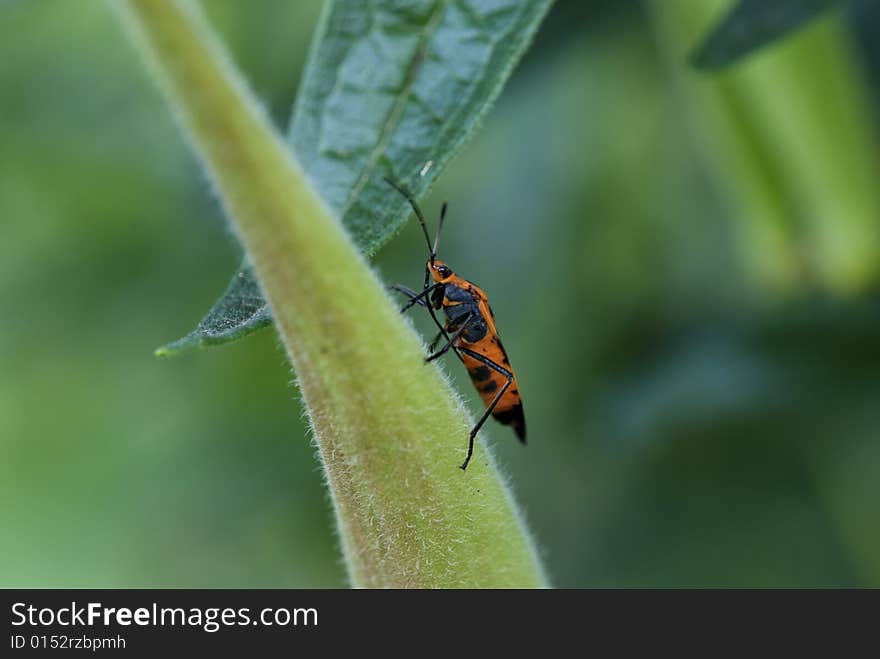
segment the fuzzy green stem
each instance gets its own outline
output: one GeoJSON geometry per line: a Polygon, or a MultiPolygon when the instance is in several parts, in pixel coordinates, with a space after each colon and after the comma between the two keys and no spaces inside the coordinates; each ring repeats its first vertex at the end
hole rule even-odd
{"type": "Polygon", "coordinates": [[[457,468],[464,454],[470,418],[438,368],[424,365],[422,342],[395,309],[385,290],[311,186],[206,24],[195,4],[182,0],[127,0],[117,3],[135,40],[151,65],[216,188],[233,225],[252,262],[297,375],[331,491],[352,585],[364,587],[536,587],[544,583],[540,565],[521,519],[485,448],[480,444],[467,473],[457,468]]]}

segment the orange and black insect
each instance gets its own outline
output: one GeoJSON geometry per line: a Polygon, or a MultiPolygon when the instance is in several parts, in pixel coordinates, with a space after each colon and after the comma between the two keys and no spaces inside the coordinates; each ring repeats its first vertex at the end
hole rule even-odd
{"type": "Polygon", "coordinates": [[[478,286],[456,275],[448,265],[436,258],[440,235],[448,206],[443,203],[438,229],[432,246],[423,214],[410,194],[386,177],[387,182],[409,201],[421,225],[429,249],[429,258],[427,262],[423,290],[417,293],[408,287],[396,284],[393,289],[406,295],[410,300],[402,309],[402,313],[417,305],[426,307],[439,330],[429,349],[431,353],[425,360],[429,363],[451,350],[462,360],[487,409],[470,433],[467,456],[460,468],[465,470],[473,454],[475,436],[490,415],[504,425],[511,425],[521,442],[526,443],[526,429],[522,404],[517,381],[496,328],[493,314],[486,295],[478,286]],[[443,325],[434,312],[443,309],[447,321],[443,325]],[[445,341],[444,346],[434,352],[441,339],[445,341]]]}

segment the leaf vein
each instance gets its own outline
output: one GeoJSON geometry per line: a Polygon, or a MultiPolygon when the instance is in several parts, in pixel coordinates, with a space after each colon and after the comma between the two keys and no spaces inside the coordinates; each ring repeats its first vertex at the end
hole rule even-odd
{"type": "Polygon", "coordinates": [[[433,35],[437,28],[441,16],[447,5],[444,0],[437,3],[429,19],[407,72],[403,87],[382,128],[379,140],[369,155],[366,166],[355,184],[340,214],[341,218],[345,216],[370,178],[380,157],[387,148],[405,108],[411,94],[413,86],[433,35]]]}

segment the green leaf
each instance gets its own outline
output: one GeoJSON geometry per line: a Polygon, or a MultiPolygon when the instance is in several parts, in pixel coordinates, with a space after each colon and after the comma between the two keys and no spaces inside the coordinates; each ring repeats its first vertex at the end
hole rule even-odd
{"type": "MultiPolygon", "coordinates": [[[[494,0],[394,2],[383,0],[367,3],[328,1],[318,28],[294,108],[288,136],[290,144],[322,198],[345,225],[359,249],[371,257],[401,228],[410,214],[409,205],[382,179],[387,176],[402,183],[417,197],[421,197],[478,126],[529,43],[553,0],[494,0]]],[[[162,354],[172,354],[189,348],[233,341],[272,322],[261,315],[251,315],[240,311],[264,309],[252,271],[245,267],[238,272],[228,290],[189,336],[158,350],[162,354]]]]}
{"type": "Polygon", "coordinates": [[[741,0],[732,9],[691,57],[694,66],[706,70],[715,70],[723,68],[794,31],[837,3],[841,0],[741,0]]]}
{"type": "Polygon", "coordinates": [[[175,355],[193,348],[225,343],[272,324],[272,317],[267,304],[262,295],[251,265],[245,260],[224,294],[215,304],[204,318],[192,332],[176,341],[161,347],[155,351],[156,356],[165,357],[175,355]]]}

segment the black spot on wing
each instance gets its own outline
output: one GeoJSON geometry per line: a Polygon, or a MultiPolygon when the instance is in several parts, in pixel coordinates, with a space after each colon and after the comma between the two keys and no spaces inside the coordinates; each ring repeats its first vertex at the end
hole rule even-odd
{"type": "Polygon", "coordinates": [[[482,365],[469,370],[470,375],[474,382],[483,382],[487,380],[491,377],[491,370],[486,366],[482,365]]]}
{"type": "Polygon", "coordinates": [[[490,379],[487,383],[478,389],[484,393],[490,393],[495,391],[498,389],[498,385],[496,381],[490,379]]]}

